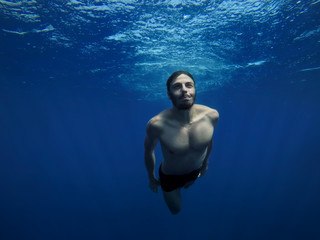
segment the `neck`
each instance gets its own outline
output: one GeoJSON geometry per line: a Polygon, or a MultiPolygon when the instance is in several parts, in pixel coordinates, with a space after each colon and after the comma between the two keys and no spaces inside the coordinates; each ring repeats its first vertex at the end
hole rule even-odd
{"type": "Polygon", "coordinates": [[[183,125],[191,124],[193,120],[194,113],[193,106],[189,109],[179,109],[175,107],[171,108],[173,109],[173,112],[176,117],[176,118],[180,124],[181,123],[183,125]]]}

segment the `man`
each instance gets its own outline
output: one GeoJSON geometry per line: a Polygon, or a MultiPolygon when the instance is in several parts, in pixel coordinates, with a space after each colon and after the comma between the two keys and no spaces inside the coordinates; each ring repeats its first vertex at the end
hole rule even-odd
{"type": "Polygon", "coordinates": [[[208,107],[202,105],[194,104],[196,96],[194,77],[190,73],[183,71],[179,71],[172,74],[167,81],[167,94],[173,105],[171,109],[165,110],[154,117],[149,121],[146,127],[146,134],[144,146],[145,150],[144,157],[147,170],[149,177],[149,186],[153,192],[157,192],[159,184],[161,186],[164,198],[167,205],[172,214],[177,214],[181,208],[181,199],[180,190],[182,187],[186,188],[193,184],[197,178],[204,175],[208,167],[208,160],[212,145],[212,140],[214,129],[218,121],[219,115],[217,111],[208,107]],[[154,151],[159,141],[160,143],[163,156],[163,161],[159,169],[159,181],[155,175],[155,158],[154,151]]]}

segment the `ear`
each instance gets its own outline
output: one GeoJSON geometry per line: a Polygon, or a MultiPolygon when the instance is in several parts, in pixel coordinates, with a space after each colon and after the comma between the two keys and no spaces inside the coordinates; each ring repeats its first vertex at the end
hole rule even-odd
{"type": "Polygon", "coordinates": [[[170,100],[172,100],[171,97],[171,95],[169,91],[167,91],[167,95],[170,100]]]}

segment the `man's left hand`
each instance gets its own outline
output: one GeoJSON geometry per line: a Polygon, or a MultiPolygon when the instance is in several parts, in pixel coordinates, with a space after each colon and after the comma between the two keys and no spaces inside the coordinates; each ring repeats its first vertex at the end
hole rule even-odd
{"type": "Polygon", "coordinates": [[[200,171],[199,176],[200,177],[202,177],[206,174],[208,167],[207,163],[205,166],[204,164],[200,171]]]}

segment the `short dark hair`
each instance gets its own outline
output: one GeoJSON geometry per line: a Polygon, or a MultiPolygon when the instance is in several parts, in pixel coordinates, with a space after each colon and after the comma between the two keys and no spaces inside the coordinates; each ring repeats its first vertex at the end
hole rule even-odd
{"type": "Polygon", "coordinates": [[[168,79],[166,84],[167,86],[167,90],[169,93],[170,87],[171,82],[175,80],[178,77],[183,74],[189,76],[193,81],[195,85],[195,81],[193,77],[189,72],[185,71],[177,71],[173,73],[168,79]]]}

